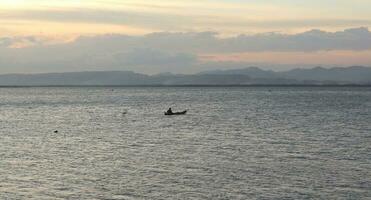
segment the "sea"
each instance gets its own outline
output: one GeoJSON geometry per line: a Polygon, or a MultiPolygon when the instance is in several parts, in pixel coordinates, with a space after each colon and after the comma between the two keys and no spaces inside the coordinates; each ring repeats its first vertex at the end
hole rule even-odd
{"type": "Polygon", "coordinates": [[[0,199],[162,199],[296,199],[371,199],[371,87],[24,87],[14,88],[0,88],[0,199]],[[165,116],[164,112],[170,107],[175,111],[188,110],[187,115],[165,116]]]}

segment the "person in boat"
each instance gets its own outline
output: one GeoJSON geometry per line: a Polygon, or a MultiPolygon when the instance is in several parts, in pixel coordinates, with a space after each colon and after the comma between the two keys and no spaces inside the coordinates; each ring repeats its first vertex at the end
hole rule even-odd
{"type": "Polygon", "coordinates": [[[173,114],[172,110],[173,109],[169,108],[166,113],[169,114],[173,114]]]}

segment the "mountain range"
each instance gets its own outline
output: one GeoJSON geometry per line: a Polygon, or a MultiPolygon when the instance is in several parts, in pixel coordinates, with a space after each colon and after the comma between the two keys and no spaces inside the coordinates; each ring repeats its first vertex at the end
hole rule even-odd
{"type": "Polygon", "coordinates": [[[371,85],[371,67],[353,66],[344,68],[325,68],[319,67],[308,69],[295,69],[278,72],[269,70],[265,70],[255,67],[251,67],[240,69],[223,70],[207,71],[191,75],[166,73],[154,75],[149,75],[137,73],[130,71],[104,71],[82,72],[55,73],[37,74],[8,74],[0,75],[0,86],[102,86],[106,85],[119,86],[148,85],[160,85],[168,86],[175,85],[232,85],[371,85]]]}

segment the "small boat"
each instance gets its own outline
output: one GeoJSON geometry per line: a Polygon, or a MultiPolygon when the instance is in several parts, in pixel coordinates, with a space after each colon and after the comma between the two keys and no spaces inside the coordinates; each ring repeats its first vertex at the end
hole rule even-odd
{"type": "Polygon", "coordinates": [[[168,113],[166,112],[163,114],[168,115],[185,115],[187,112],[187,110],[186,110],[182,112],[180,112],[168,113]]]}

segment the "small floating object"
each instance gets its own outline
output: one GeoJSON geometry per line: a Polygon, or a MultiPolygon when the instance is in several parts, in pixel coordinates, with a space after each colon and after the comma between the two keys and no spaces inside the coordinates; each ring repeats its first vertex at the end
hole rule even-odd
{"type": "Polygon", "coordinates": [[[182,112],[178,112],[170,113],[166,112],[163,114],[168,115],[185,115],[187,112],[187,110],[186,110],[182,112]]]}
{"type": "Polygon", "coordinates": [[[55,129],[54,133],[58,133],[60,131],[56,130],[55,129]]]}

